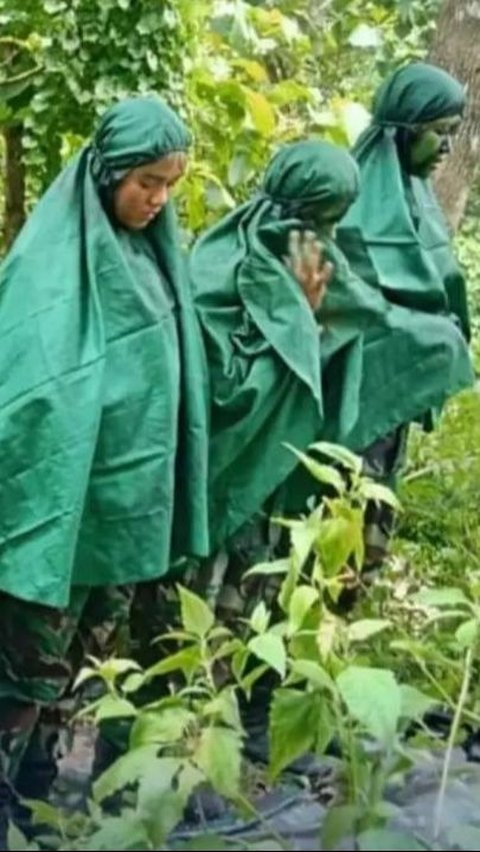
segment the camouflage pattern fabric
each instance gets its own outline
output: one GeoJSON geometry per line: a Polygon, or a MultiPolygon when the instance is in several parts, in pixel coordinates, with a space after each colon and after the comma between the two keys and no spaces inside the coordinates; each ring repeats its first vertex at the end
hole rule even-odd
{"type": "MultiPolygon", "coordinates": [[[[373,444],[363,454],[363,471],[367,475],[395,491],[397,477],[405,462],[408,440],[409,426],[405,425],[395,430],[373,444]]],[[[393,532],[395,517],[393,510],[388,505],[371,502],[367,506],[364,526],[365,558],[364,569],[380,568],[386,557],[393,532]]]]}
{"type": "Polygon", "coordinates": [[[92,590],[88,587],[73,587],[69,606],[63,611],[22,600],[0,593],[0,775],[15,785],[22,780],[31,781],[35,768],[48,764],[50,774],[54,777],[55,751],[62,719],[61,700],[66,693],[86,653],[104,656],[121,651],[117,642],[124,641],[133,591],[132,586],[104,587],[92,590]]]}

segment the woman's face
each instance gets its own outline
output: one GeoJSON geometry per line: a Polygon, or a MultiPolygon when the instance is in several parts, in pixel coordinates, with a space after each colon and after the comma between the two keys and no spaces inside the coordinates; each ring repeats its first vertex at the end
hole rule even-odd
{"type": "Polygon", "coordinates": [[[186,154],[182,152],[174,152],[159,159],[133,169],[123,179],[114,191],[113,200],[114,215],[118,222],[126,228],[134,230],[140,230],[146,227],[159,213],[166,204],[169,198],[170,191],[184,173],[186,166],[186,154]]]}
{"type": "Polygon", "coordinates": [[[409,173],[425,178],[432,172],[442,159],[452,151],[452,139],[461,121],[460,116],[436,120],[420,126],[415,133],[409,149],[409,173]]]}
{"type": "Polygon", "coordinates": [[[346,213],[350,204],[343,199],[338,201],[332,202],[328,206],[322,205],[317,205],[307,206],[302,209],[302,219],[309,221],[316,232],[318,236],[325,238],[334,238],[336,226],[346,213]]]}

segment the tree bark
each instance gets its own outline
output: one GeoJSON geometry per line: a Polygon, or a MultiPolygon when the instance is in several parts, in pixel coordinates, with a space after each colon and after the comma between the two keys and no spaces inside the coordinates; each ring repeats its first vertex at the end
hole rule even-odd
{"type": "Polygon", "coordinates": [[[466,209],[469,193],[477,175],[480,158],[480,0],[443,0],[436,31],[429,58],[433,63],[442,67],[466,85],[467,89],[468,104],[464,120],[458,133],[452,153],[438,171],[435,181],[436,190],[451,226],[454,231],[458,228],[466,209]]]}
{"type": "Polygon", "coordinates": [[[4,210],[3,242],[6,249],[8,249],[17,235],[25,220],[25,168],[23,158],[23,147],[22,143],[23,127],[18,123],[2,127],[5,146],[5,168],[4,191],[5,195],[4,210]]]}

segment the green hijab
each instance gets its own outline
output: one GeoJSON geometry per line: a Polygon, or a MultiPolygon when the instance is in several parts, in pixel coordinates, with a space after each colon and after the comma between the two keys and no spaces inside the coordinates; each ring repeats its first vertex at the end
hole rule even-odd
{"type": "Polygon", "coordinates": [[[144,97],[122,101],[104,115],[94,139],[60,175],[38,204],[1,268],[0,304],[2,383],[0,391],[1,494],[0,501],[0,589],[18,597],[58,607],[68,604],[71,586],[134,582],[158,577],[166,571],[173,552],[205,554],[208,550],[206,511],[206,423],[204,355],[179,251],[174,207],[169,203],[141,235],[121,229],[107,212],[116,182],[132,168],[188,147],[189,135],[179,118],[157,97],[144,97]]]}
{"type": "MultiPolygon", "coordinates": [[[[357,399],[362,370],[361,332],[356,325],[338,323],[324,343],[318,322],[295,278],[284,263],[290,230],[315,226],[309,215],[339,205],[348,206],[356,195],[359,180],[355,163],[346,151],[324,142],[311,140],[285,146],[270,161],[260,192],[208,231],[193,248],[190,271],[209,362],[211,394],[210,497],[212,540],[216,544],[224,540],[258,509],[296,465],[294,457],[282,444],[287,441],[303,449],[323,431],[340,440],[353,428],[358,416],[357,399]],[[330,365],[327,394],[324,377],[327,361],[330,365]]],[[[342,264],[336,264],[335,284],[341,289],[342,264]]],[[[326,252],[334,261],[336,248],[330,239],[326,252]]]]}
{"type": "Polygon", "coordinates": [[[361,172],[361,193],[338,228],[338,241],[354,269],[367,283],[380,288],[391,302],[430,313],[453,315],[460,324],[465,335],[469,337],[469,326],[465,282],[453,255],[447,226],[429,180],[405,174],[399,152],[409,141],[412,131],[420,125],[439,119],[461,115],[465,105],[465,94],[461,84],[440,68],[417,62],[398,70],[380,87],[374,99],[372,125],[362,134],[352,150],[361,172]]]}

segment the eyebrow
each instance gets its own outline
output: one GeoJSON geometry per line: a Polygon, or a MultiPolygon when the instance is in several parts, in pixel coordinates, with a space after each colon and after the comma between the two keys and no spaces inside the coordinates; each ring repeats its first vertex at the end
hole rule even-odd
{"type": "Polygon", "coordinates": [[[154,181],[166,180],[166,176],[164,175],[158,175],[153,173],[147,172],[145,172],[141,175],[142,179],[156,180],[154,181]]]}

